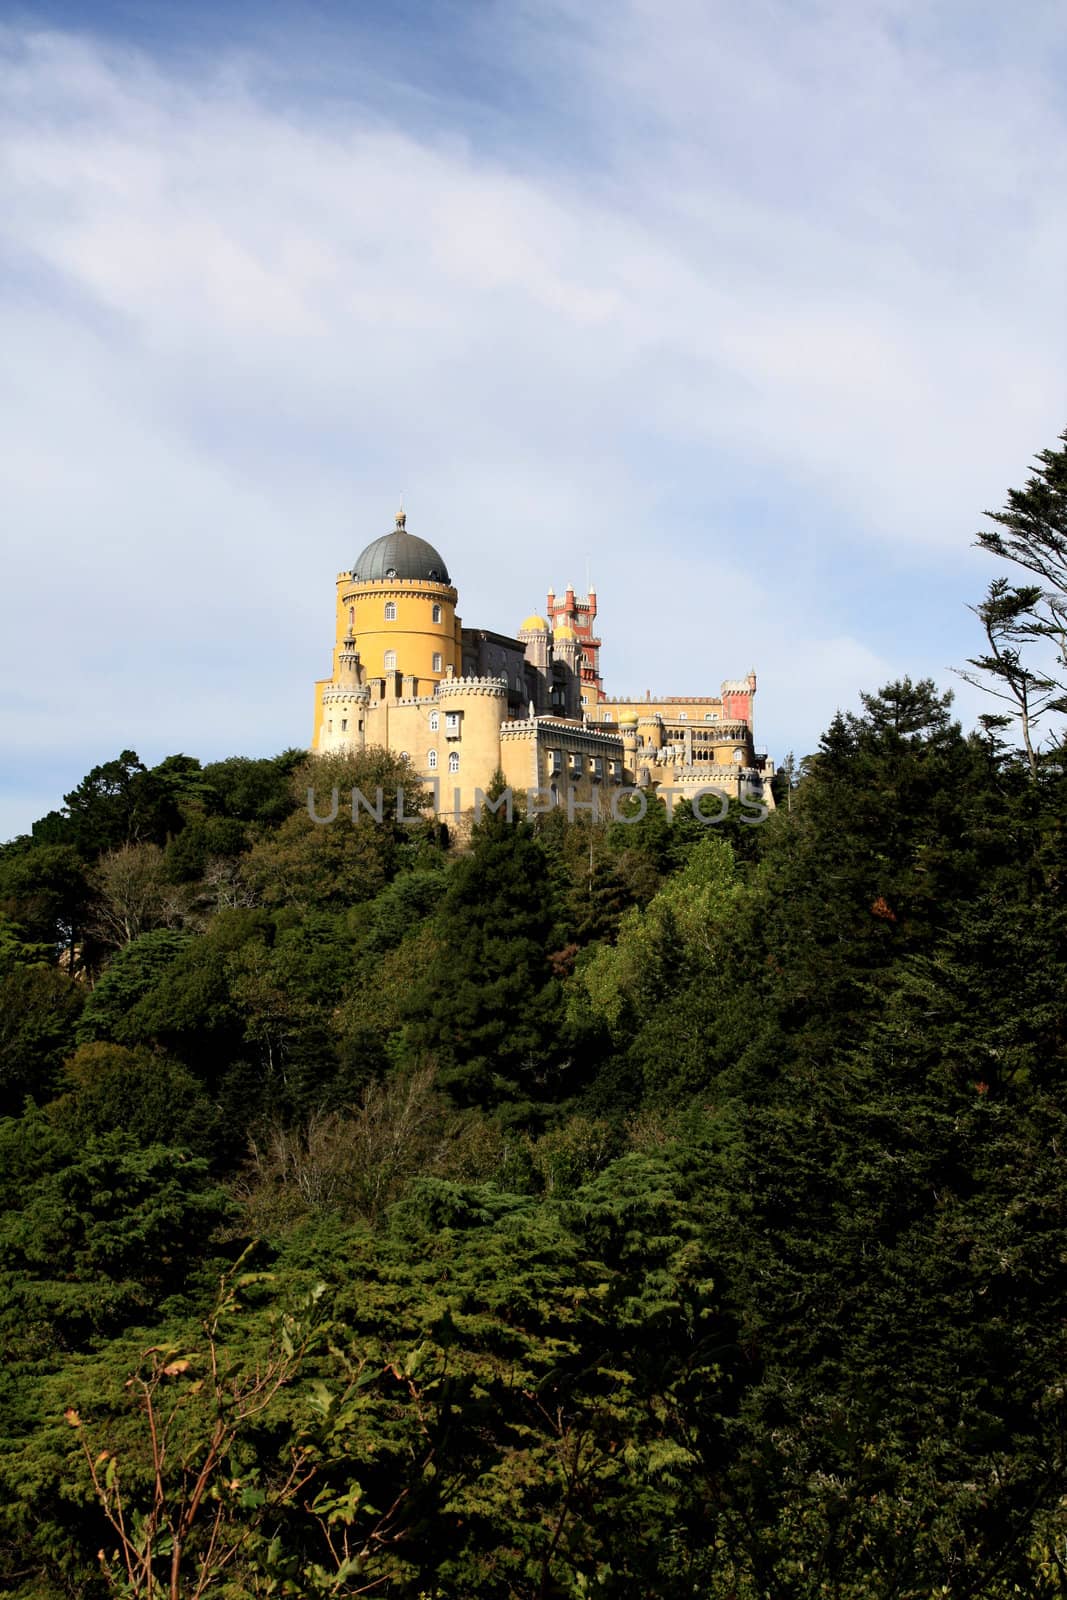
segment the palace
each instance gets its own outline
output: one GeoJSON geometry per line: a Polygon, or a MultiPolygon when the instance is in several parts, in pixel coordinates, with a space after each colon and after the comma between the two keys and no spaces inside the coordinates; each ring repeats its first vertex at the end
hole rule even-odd
{"type": "Polygon", "coordinates": [[[752,743],[756,674],[723,683],[718,696],[616,698],[606,694],[601,676],[596,594],[548,593],[545,612],[528,615],[515,635],[461,626],[457,593],[443,558],[431,544],[407,531],[405,513],[398,513],[394,531],[371,542],[336,580],[336,623],[332,675],[316,683],[313,751],[324,753],[380,746],[403,756],[434,790],[438,814],[460,815],[474,806],[476,790],[487,791],[497,770],[515,791],[542,790],[542,803],[562,803],[567,794],[608,813],[611,789],[631,784],[679,801],[704,788],[771,806],[771,762],[752,743]]]}

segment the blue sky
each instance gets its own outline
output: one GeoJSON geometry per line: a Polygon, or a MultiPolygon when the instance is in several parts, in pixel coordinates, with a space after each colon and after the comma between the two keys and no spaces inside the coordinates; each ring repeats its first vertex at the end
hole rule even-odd
{"type": "MultiPolygon", "coordinates": [[[[757,668],[757,742],[779,757],[812,749],[833,712],[902,672],[951,679],[979,643],[969,611],[996,568],[970,547],[976,528],[1067,424],[1064,390],[1067,136],[1062,15],[1056,7],[845,0],[565,0],[369,5],[82,4],[0,9],[0,370],[6,429],[0,460],[0,839],[25,828],[93,765],[120,751],[263,754],[309,739],[312,681],[329,668],[333,578],[406,502],[408,525],[446,553],[467,623],[510,630],[555,587],[593,575],[600,598],[606,680],[613,692],[701,693],[757,668]]],[[[959,712],[969,723],[983,704],[957,683],[959,712]]]]}

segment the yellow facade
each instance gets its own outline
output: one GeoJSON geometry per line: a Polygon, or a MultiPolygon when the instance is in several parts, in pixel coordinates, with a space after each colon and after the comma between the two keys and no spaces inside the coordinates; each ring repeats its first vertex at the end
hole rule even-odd
{"type": "Polygon", "coordinates": [[[456,614],[457,592],[449,586],[417,580],[393,579],[357,585],[349,572],[337,578],[337,625],[335,661],[351,632],[358,642],[359,654],[369,676],[378,677],[391,670],[414,676],[421,682],[434,682],[459,673],[461,658],[460,621],[456,614]]]}
{"type": "Polygon", "coordinates": [[[684,697],[661,699],[631,700],[604,699],[596,708],[597,720],[616,722],[631,715],[639,717],[657,716],[666,721],[690,721],[694,723],[712,723],[722,720],[723,705],[721,696],[709,697],[684,697]]]}
{"type": "Polygon", "coordinates": [[[756,678],[722,684],[723,695],[635,701],[606,699],[583,712],[581,646],[572,626],[560,620],[552,630],[541,613],[530,614],[515,637],[463,628],[456,609],[458,598],[439,552],[408,532],[401,512],[394,532],[368,544],[352,569],[337,575],[332,675],[316,684],[313,749],[320,753],[380,746],[402,756],[435,793],[435,811],[446,817],[468,813],[499,771],[516,794],[539,790],[542,801],[581,808],[596,799],[601,816],[611,814],[611,794],[629,783],[683,795],[710,784],[740,797],[748,790],[769,801],[769,785],[752,746],[751,711],[756,678]]]}

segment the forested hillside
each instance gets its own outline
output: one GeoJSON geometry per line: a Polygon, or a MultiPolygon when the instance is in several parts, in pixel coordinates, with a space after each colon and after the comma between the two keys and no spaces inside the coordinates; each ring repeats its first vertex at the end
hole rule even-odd
{"type": "Polygon", "coordinates": [[[864,696],[862,715],[838,715],[762,826],[736,813],[714,827],[655,802],[641,821],[484,820],[461,847],[432,823],[312,822],[306,792],[405,784],[412,812],[419,786],[393,757],[167,760],[148,770],[130,750],[97,768],[29,835],[0,848],[0,1588],[24,1600],[375,1595],[412,1599],[916,1600],[1067,1593],[1067,1094],[1064,895],[1067,801],[1055,668],[1057,609],[1067,605],[1067,451],[1054,451],[993,524],[990,552],[1008,566],[1038,552],[1020,589],[999,578],[978,610],[973,674],[1004,696],[974,733],[959,727],[944,687],[906,679],[864,696]]]}

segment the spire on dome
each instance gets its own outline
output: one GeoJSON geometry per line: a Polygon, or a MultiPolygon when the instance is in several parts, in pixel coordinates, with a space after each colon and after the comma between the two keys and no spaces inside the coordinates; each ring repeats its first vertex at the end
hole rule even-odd
{"type": "Polygon", "coordinates": [[[406,531],[406,515],[403,508],[403,502],[401,497],[399,509],[395,517],[395,523],[397,531],[406,531]]]}

